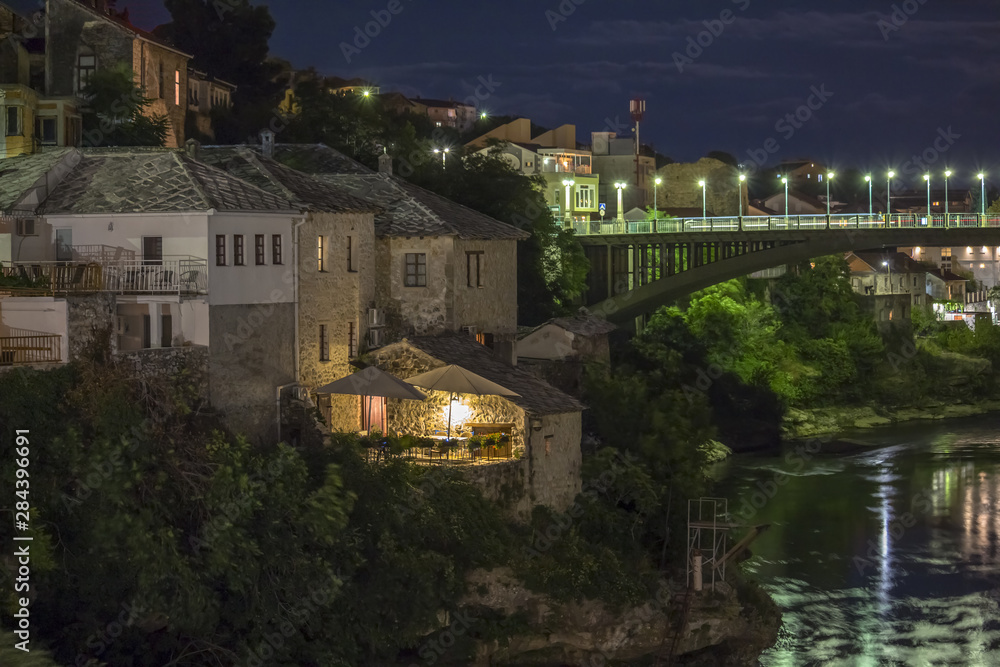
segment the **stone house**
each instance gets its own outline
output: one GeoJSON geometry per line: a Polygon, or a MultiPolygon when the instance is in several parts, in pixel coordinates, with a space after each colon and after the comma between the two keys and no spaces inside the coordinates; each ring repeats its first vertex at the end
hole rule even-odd
{"type": "MultiPolygon", "coordinates": [[[[449,364],[461,366],[517,393],[515,397],[461,395],[462,418],[459,422],[452,416],[452,432],[470,422],[494,424],[512,436],[514,450],[524,454],[511,462],[472,470],[489,495],[499,490],[487,478],[491,475],[504,475],[507,481],[514,480],[517,491],[516,513],[526,515],[534,505],[545,504],[561,512],[570,506],[580,490],[582,419],[583,404],[526,371],[511,366],[493,352],[470,337],[454,334],[433,337],[412,337],[372,352],[369,358],[379,367],[403,379],[449,364]]],[[[419,434],[445,433],[450,395],[445,392],[431,392],[427,401],[388,400],[388,420],[391,428],[419,434]]]]}
{"type": "Polygon", "coordinates": [[[864,296],[907,295],[910,306],[921,307],[930,303],[931,298],[926,289],[929,267],[920,264],[901,252],[884,253],[882,252],[850,252],[846,256],[851,273],[851,284],[856,293],[864,296]]]}
{"type": "Polygon", "coordinates": [[[81,327],[66,299],[83,294],[107,294],[111,301],[81,328],[112,331],[112,347],[119,352],[205,347],[209,398],[233,429],[258,440],[275,436],[277,416],[276,405],[282,387],[295,385],[298,373],[295,346],[298,271],[293,261],[295,229],[302,220],[300,208],[289,201],[176,151],[160,149],[66,149],[53,155],[48,153],[8,160],[3,165],[13,178],[0,178],[0,202],[12,219],[12,262],[2,269],[5,275],[37,279],[45,295],[18,298],[17,290],[7,292],[18,301],[0,300],[3,324],[11,329],[33,331],[36,336],[61,337],[62,360],[72,359],[81,327]]]}
{"type": "MultiPolygon", "coordinates": [[[[349,365],[364,349],[381,345],[384,322],[383,312],[377,306],[375,292],[375,215],[381,208],[286,166],[248,147],[211,147],[198,150],[202,160],[278,196],[291,200],[306,213],[304,222],[296,228],[298,276],[297,346],[299,363],[298,382],[308,392],[350,374],[354,369],[349,365]]],[[[324,395],[319,398],[319,407],[333,430],[354,430],[365,413],[358,397],[324,395]]]]}
{"type": "Polygon", "coordinates": [[[386,310],[386,335],[389,342],[409,333],[420,335],[462,331],[490,346],[501,346],[511,352],[517,332],[517,241],[528,238],[528,233],[444,198],[393,175],[388,157],[384,159],[379,174],[325,146],[276,146],[275,159],[314,175],[317,179],[378,205],[384,211],[375,216],[376,251],[375,301],[386,310]]]}
{"type": "MultiPolygon", "coordinates": [[[[740,187],[739,172],[736,168],[713,158],[703,158],[695,163],[677,163],[665,165],[655,173],[662,179],[657,198],[660,210],[675,209],[692,209],[697,211],[697,217],[702,217],[703,203],[707,204],[708,213],[718,216],[738,216],[740,208],[740,198],[742,197],[744,215],[749,215],[750,208],[746,186],[740,187]],[[704,202],[702,188],[699,184],[703,179],[706,183],[704,202]]],[[[783,214],[784,205],[782,200],[781,210],[783,214]]]]}
{"type": "Polygon", "coordinates": [[[571,317],[555,318],[520,335],[517,346],[517,363],[559,388],[574,396],[582,396],[585,367],[589,364],[610,365],[610,351],[609,336],[617,327],[598,317],[589,314],[582,310],[581,314],[571,317]]]}
{"type": "Polygon", "coordinates": [[[213,77],[204,72],[188,68],[188,92],[186,136],[193,137],[197,136],[214,141],[215,137],[214,117],[232,108],[232,95],[237,90],[235,85],[213,77]]]}

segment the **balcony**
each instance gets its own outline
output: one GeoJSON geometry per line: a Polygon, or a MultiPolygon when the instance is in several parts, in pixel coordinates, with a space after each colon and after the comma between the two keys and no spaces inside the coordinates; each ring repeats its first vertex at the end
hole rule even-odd
{"type": "Polygon", "coordinates": [[[207,260],[187,256],[175,257],[153,260],[114,260],[82,262],[39,262],[15,263],[11,266],[0,267],[0,293],[16,296],[52,296],[73,293],[112,292],[123,294],[172,294],[185,295],[208,294],[207,260]]]}
{"type": "Polygon", "coordinates": [[[0,337],[0,366],[10,366],[61,362],[61,335],[52,335],[40,334],[36,335],[21,335],[0,337]]]}

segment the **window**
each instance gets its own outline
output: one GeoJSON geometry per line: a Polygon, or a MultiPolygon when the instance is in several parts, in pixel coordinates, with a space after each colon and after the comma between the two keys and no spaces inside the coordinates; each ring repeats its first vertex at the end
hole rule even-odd
{"type": "Polygon", "coordinates": [[[7,106],[4,114],[6,119],[5,128],[5,132],[6,136],[18,136],[22,135],[21,122],[21,107],[13,106],[7,106]]]}
{"type": "Polygon", "coordinates": [[[71,262],[73,258],[72,228],[56,229],[56,261],[65,262],[71,262]]]}
{"type": "Polygon", "coordinates": [[[358,344],[356,326],[354,322],[348,322],[348,349],[349,357],[352,358],[356,357],[358,352],[358,344]]]}
{"type": "Polygon", "coordinates": [[[226,266],[226,239],[225,235],[216,235],[216,266],[226,266]]]}
{"type": "Polygon", "coordinates": [[[484,251],[467,251],[467,286],[471,288],[481,288],[484,286],[483,281],[482,268],[484,251]]]}
{"type": "Polygon", "coordinates": [[[234,235],[233,239],[234,239],[233,247],[234,251],[234,266],[241,266],[245,265],[244,256],[244,235],[234,235]]]}
{"type": "Polygon", "coordinates": [[[36,120],[36,136],[42,144],[48,145],[52,145],[56,144],[58,139],[57,132],[57,120],[54,118],[40,118],[36,120]]]}
{"type": "Polygon", "coordinates": [[[318,236],[317,254],[318,258],[318,271],[323,272],[325,271],[325,236],[318,236]]]}
{"type": "Polygon", "coordinates": [[[580,209],[590,209],[594,208],[594,190],[593,186],[587,185],[582,185],[577,187],[576,192],[576,204],[575,208],[580,209]]]}
{"type": "Polygon", "coordinates": [[[426,287],[426,253],[407,253],[405,257],[405,287],[426,287]]]}
{"type": "Polygon", "coordinates": [[[181,102],[181,86],[180,71],[175,69],[174,88],[175,86],[175,105],[180,106],[181,102]]]}
{"type": "Polygon", "coordinates": [[[353,265],[353,240],[352,236],[347,236],[346,239],[347,267],[348,272],[354,272],[353,265]]]}
{"type": "Polygon", "coordinates": [[[255,237],[255,264],[259,266],[265,264],[265,238],[263,234],[257,234],[255,237]]]}
{"type": "Polygon", "coordinates": [[[282,265],[282,236],[277,234],[272,236],[272,264],[277,265],[282,265]]]}
{"type": "Polygon", "coordinates": [[[319,361],[329,361],[330,359],[329,341],[328,334],[328,326],[322,323],[319,327],[319,361]]]}
{"type": "Polygon", "coordinates": [[[143,261],[143,265],[161,265],[163,258],[162,236],[154,237],[142,237],[143,261]]]}
{"type": "Polygon", "coordinates": [[[86,55],[82,54],[78,56],[78,91],[83,91],[89,84],[96,70],[96,56],[92,55],[86,55]]]}

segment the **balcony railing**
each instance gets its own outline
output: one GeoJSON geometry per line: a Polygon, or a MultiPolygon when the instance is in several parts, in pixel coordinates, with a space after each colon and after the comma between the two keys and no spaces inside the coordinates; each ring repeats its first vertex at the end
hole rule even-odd
{"type": "Polygon", "coordinates": [[[99,263],[123,261],[133,261],[137,259],[137,254],[135,250],[128,249],[121,247],[102,245],[81,245],[71,247],[73,262],[84,262],[88,263],[93,262],[99,263]]]}
{"type": "Polygon", "coordinates": [[[61,335],[20,335],[14,336],[0,337],[0,366],[45,363],[61,363],[61,335]]]}
{"type": "Polygon", "coordinates": [[[159,260],[127,260],[84,263],[45,262],[18,263],[0,269],[5,285],[0,285],[0,291],[27,296],[43,293],[50,295],[61,293],[110,291],[118,293],[187,294],[206,294],[208,289],[207,260],[185,256],[178,258],[166,258],[159,260]]]}

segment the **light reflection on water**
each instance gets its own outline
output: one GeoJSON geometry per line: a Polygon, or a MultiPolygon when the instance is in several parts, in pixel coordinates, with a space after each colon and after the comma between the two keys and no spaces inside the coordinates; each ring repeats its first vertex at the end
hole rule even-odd
{"type": "Polygon", "coordinates": [[[784,610],[784,625],[777,645],[762,656],[761,665],[772,667],[819,665],[851,667],[947,665],[1000,666],[1000,418],[990,417],[954,424],[902,429],[872,439],[888,447],[848,457],[815,456],[803,468],[789,466],[786,458],[744,458],[731,464],[722,485],[733,507],[748,507],[743,501],[775,480],[778,471],[796,472],[780,480],[775,494],[746,521],[773,525],[753,546],[754,556],[745,566],[784,610]]]}

